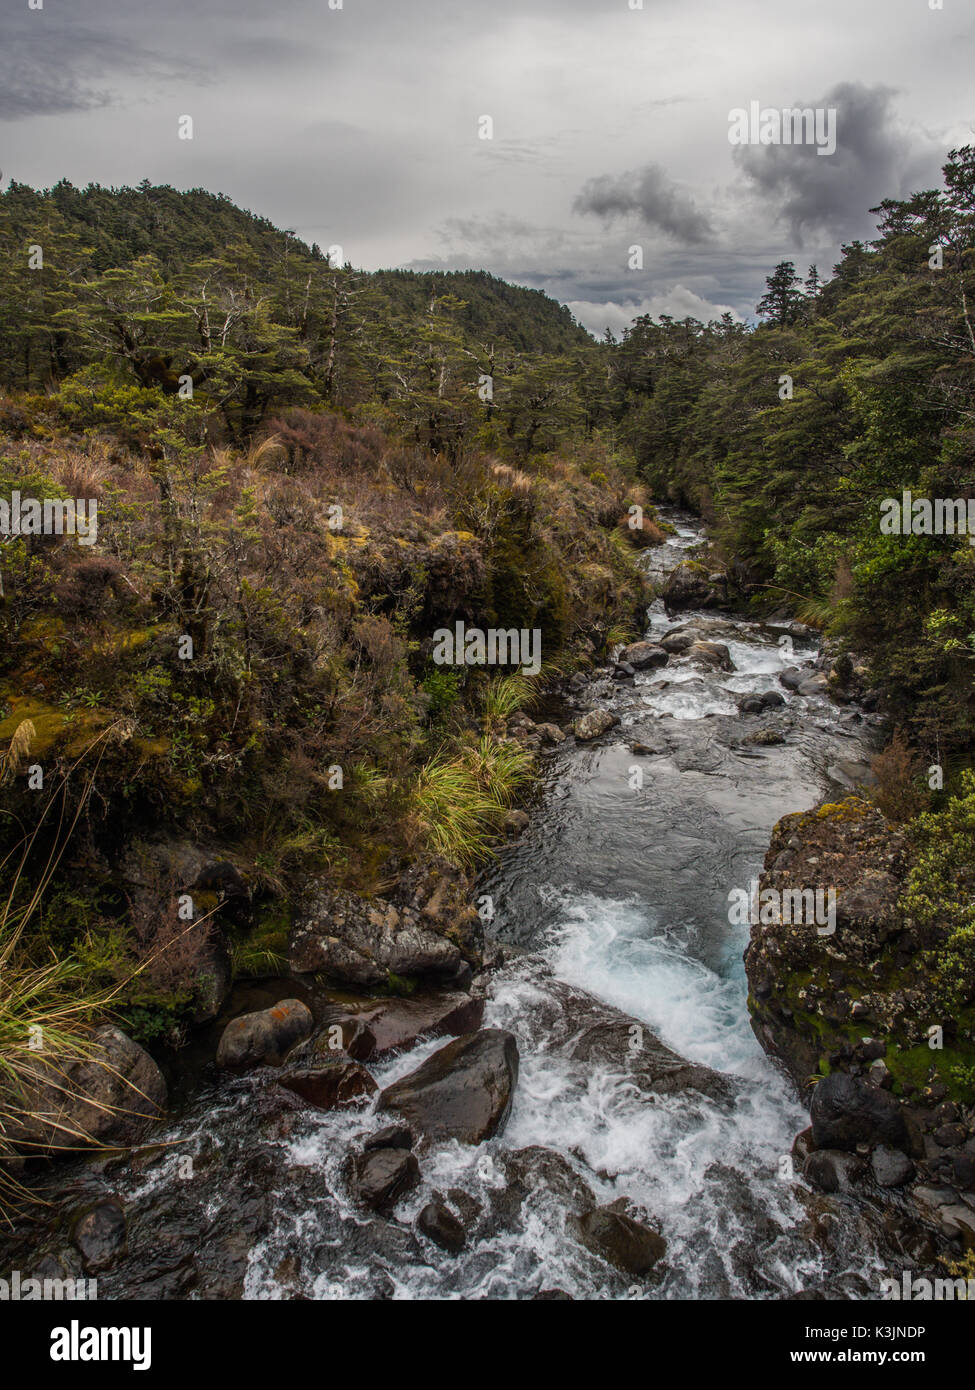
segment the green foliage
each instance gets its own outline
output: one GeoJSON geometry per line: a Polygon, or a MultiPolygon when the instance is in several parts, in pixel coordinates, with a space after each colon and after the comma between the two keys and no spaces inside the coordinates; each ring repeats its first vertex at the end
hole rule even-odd
{"type": "Polygon", "coordinates": [[[941,810],[923,813],[910,824],[916,853],[902,901],[903,910],[924,927],[937,929],[943,940],[930,956],[945,1008],[952,1012],[975,1001],[975,771],[965,771],[961,776],[959,793],[949,798],[941,810]]]}
{"type": "Polygon", "coordinates": [[[880,204],[878,238],[846,247],[830,281],[811,274],[802,287],[790,261],[775,268],[759,310],[766,321],[754,331],[733,323],[639,319],[612,347],[611,411],[654,491],[702,510],[718,543],[758,604],[788,602],[802,619],[828,629],[867,660],[875,684],[885,689],[893,717],[936,762],[971,760],[975,722],[975,678],[971,637],[975,629],[975,553],[966,536],[904,536],[880,534],[881,501],[909,489],[918,497],[970,498],[975,470],[975,316],[975,146],[948,155],[944,189],[880,204]],[[930,247],[943,247],[943,269],[929,266],[930,247]]]}

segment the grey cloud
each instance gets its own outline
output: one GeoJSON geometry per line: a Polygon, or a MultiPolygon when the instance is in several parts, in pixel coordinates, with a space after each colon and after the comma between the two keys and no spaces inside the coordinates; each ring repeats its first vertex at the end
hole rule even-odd
{"type": "Polygon", "coordinates": [[[80,23],[76,17],[49,10],[32,11],[25,9],[4,21],[4,43],[0,51],[0,120],[17,120],[43,115],[83,111],[113,104],[116,79],[121,76],[138,78],[184,76],[197,64],[181,55],[169,58],[124,33],[124,26],[113,24],[105,13],[98,24],[80,23]]]}
{"type": "Polygon", "coordinates": [[[582,214],[590,213],[603,217],[606,221],[635,214],[646,226],[655,227],[686,244],[695,245],[708,241],[714,232],[709,217],[697,208],[691,197],[681,189],[659,165],[651,164],[639,171],[627,173],[618,176],[604,175],[589,179],[573,203],[573,210],[582,214]]]}
{"type": "Polygon", "coordinates": [[[870,87],[857,82],[844,82],[816,101],[796,101],[796,107],[835,108],[837,146],[833,155],[821,156],[814,145],[740,145],[734,151],[735,159],[762,198],[770,202],[799,245],[808,232],[824,232],[841,240],[868,233],[871,226],[868,210],[882,197],[902,195],[921,180],[936,179],[939,159],[932,149],[918,147],[908,134],[898,128],[893,108],[894,90],[882,85],[870,87]]]}

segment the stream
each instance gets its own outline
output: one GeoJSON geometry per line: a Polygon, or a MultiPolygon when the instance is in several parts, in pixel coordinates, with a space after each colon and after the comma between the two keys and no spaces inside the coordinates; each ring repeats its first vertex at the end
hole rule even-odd
{"type": "MultiPolygon", "coordinates": [[[[382,1123],[371,1107],[327,1112],[278,1108],[268,1085],[206,1073],[205,1083],[135,1160],[78,1164],[58,1194],[70,1203],[112,1192],[125,1204],[129,1226],[127,1253],[98,1280],[101,1298],[522,1299],[558,1291],[575,1299],[877,1298],[877,1276],[904,1265],[887,1246],[882,1206],[814,1193],[782,1162],[808,1118],[791,1087],[766,1058],[749,1028],[742,956],[749,928],[728,924],[728,894],[758,875],[773,823],[823,797],[848,795],[874,748],[870,716],[781,689],[777,676],[786,665],[814,663],[818,646],[804,630],[703,612],[668,618],[659,600],[647,615],[651,639],[689,622],[731,651],[733,674],[681,657],[622,682],[600,672],[576,689],[562,721],[595,707],[612,709],[621,723],[593,744],[569,740],[547,756],[529,827],[482,875],[477,893],[490,899],[502,964],[488,976],[484,1026],[509,1029],[519,1040],[520,1078],[504,1133],[476,1149],[446,1142],[420,1154],[422,1182],[387,1219],[361,1211],[350,1198],[347,1176],[349,1150],[382,1123]],[[668,1253],[651,1275],[637,1281],[619,1273],[577,1240],[566,1214],[581,1191],[602,1205],[618,1201],[664,1236],[668,1253]],[[641,1083],[638,1062],[643,1028],[685,1059],[720,1074],[714,1088],[656,1091],[641,1083]],[[447,1255],[415,1232],[415,1216],[435,1191],[445,1197],[469,1230],[460,1255],[447,1255]],[[619,1050],[573,1058],[571,1043],[589,1019],[613,1018],[622,1013],[619,1050]],[[739,715],[736,698],[775,689],[787,703],[760,715],[739,715]]],[[[643,561],[660,578],[703,538],[693,519],[665,510],[677,532],[643,561]]],[[[438,1037],[371,1069],[381,1086],[413,1070],[445,1041],[438,1037]]]]}

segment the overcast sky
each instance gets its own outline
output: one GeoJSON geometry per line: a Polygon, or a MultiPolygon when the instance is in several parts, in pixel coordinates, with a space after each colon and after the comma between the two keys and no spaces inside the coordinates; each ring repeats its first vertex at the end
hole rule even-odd
{"type": "Polygon", "coordinates": [[[975,6],[968,0],[858,0],[642,0],[504,0],[344,0],[339,10],[323,0],[50,0],[34,11],[24,0],[0,0],[0,166],[4,178],[46,187],[65,176],[77,185],[152,182],[211,189],[324,247],[337,243],[357,266],[479,267],[562,299],[591,330],[621,329],[637,312],[750,317],[770,268],[784,257],[829,271],[843,241],[872,235],[871,204],[935,184],[947,149],[975,141],[975,6]],[[838,148],[829,158],[808,147],[731,147],[728,112],[754,101],[766,107],[836,106],[838,148]],[[193,116],[194,139],[178,139],[178,120],[193,116]],[[627,268],[632,245],[643,246],[643,270],[627,268]],[[494,139],[477,138],[484,115],[494,119],[494,139]]]}

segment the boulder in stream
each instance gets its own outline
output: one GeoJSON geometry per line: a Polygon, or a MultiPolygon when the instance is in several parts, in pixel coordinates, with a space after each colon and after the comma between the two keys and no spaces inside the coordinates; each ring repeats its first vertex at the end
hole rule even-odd
{"type": "Polygon", "coordinates": [[[484,999],[459,991],[420,994],[405,998],[391,997],[367,998],[357,1007],[329,1007],[323,1015],[323,1029],[296,1053],[293,1060],[311,1064],[317,1060],[343,1051],[358,1061],[365,1061],[414,1046],[422,1038],[432,1036],[459,1036],[474,1032],[481,1026],[484,1010],[484,999]]]}
{"type": "Polygon", "coordinates": [[[576,721],[573,727],[573,731],[577,740],[582,741],[590,741],[604,735],[608,730],[621,723],[619,717],[607,709],[596,709],[586,714],[576,721]]]}
{"type": "Polygon", "coordinates": [[[103,1025],[90,1034],[84,1057],[56,1063],[44,1059],[43,1053],[26,1053],[18,1068],[19,1084],[15,1116],[7,1125],[4,1138],[15,1147],[31,1152],[85,1148],[92,1145],[127,1146],[141,1138],[152,1121],[159,1118],[167,1102],[167,1086],[157,1065],[146,1051],[115,1026],[103,1025]]]}
{"type": "Polygon", "coordinates": [[[420,1211],[417,1220],[417,1229],[441,1249],[450,1254],[457,1254],[463,1249],[466,1242],[466,1233],[462,1224],[441,1200],[433,1200],[420,1211]]]}
{"type": "Polygon", "coordinates": [[[243,1068],[260,1064],[279,1065],[293,1048],[311,1033],[313,1025],[313,1016],[305,1004],[296,999],[284,999],[270,1008],[246,1014],[231,1021],[225,1028],[218,1045],[216,1061],[221,1068],[243,1068]]]}
{"type": "Polygon", "coordinates": [[[908,1135],[904,1114],[896,1099],[887,1092],[858,1077],[842,1072],[835,1072],[819,1081],[814,1090],[810,1110],[814,1143],[818,1149],[855,1150],[859,1144],[886,1144],[899,1149],[908,1145],[908,1135]]]}
{"type": "Polygon", "coordinates": [[[370,1210],[386,1213],[404,1196],[418,1185],[420,1174],[418,1162],[414,1154],[408,1150],[400,1148],[371,1149],[355,1160],[353,1183],[357,1199],[370,1210]]]}
{"type": "Polygon", "coordinates": [[[451,1042],[428,1058],[419,1068],[382,1091],[377,1109],[396,1112],[426,1141],[458,1140],[467,1144],[480,1144],[502,1130],[509,1114],[518,1074],[519,1059],[516,1040],[511,1033],[498,1029],[486,1029],[451,1042]]]}
{"type": "Polygon", "coordinates": [[[357,1062],[349,1058],[337,1059],[314,1066],[289,1067],[279,1078],[280,1084],[319,1110],[328,1110],[362,1103],[379,1089],[367,1070],[357,1062]]]}
{"type": "Polygon", "coordinates": [[[572,1218],[570,1224],[582,1243],[590,1250],[628,1275],[641,1276],[650,1272],[667,1251],[666,1241],[650,1228],[612,1206],[594,1208],[580,1217],[572,1218]]]}
{"type": "Polygon", "coordinates": [[[639,641],[626,647],[621,651],[619,660],[627,664],[636,670],[642,670],[665,666],[669,659],[669,655],[663,646],[647,641],[639,641]]]}

